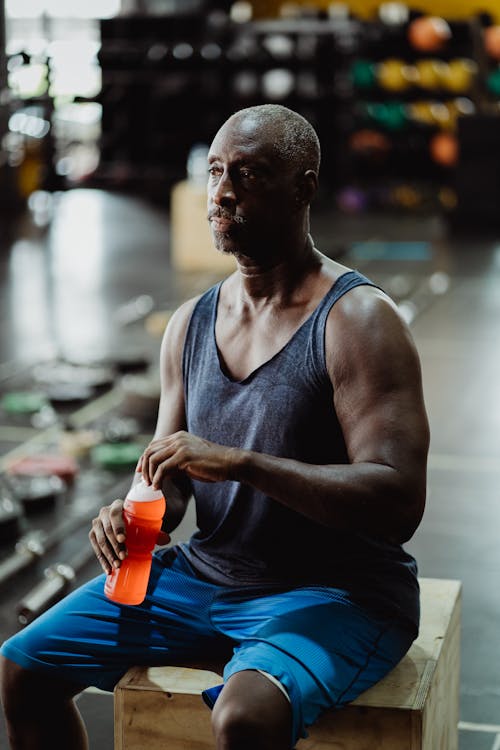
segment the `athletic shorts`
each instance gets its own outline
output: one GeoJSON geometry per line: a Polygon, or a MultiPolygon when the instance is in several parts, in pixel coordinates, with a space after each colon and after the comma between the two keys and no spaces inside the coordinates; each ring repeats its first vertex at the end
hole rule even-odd
{"type": "MultiPolygon", "coordinates": [[[[283,590],[252,586],[238,588],[216,585],[198,578],[183,554],[173,548],[158,551],[154,556],[147,596],[143,604],[135,606],[118,605],[107,599],[103,590],[105,576],[101,575],[76,590],[3,644],[1,654],[25,668],[45,672],[50,676],[80,684],[84,688],[92,685],[110,691],[131,666],[201,663],[221,657],[228,659],[224,671],[224,683],[234,673],[244,670],[260,670],[276,678],[288,694],[293,716],[293,743],[307,735],[305,728],[313,723],[323,710],[350,702],[389,672],[407,652],[415,636],[414,629],[404,623],[374,615],[351,601],[345,591],[322,586],[312,586],[283,590]]],[[[209,706],[213,705],[222,687],[205,691],[204,700],[209,706]]]]}

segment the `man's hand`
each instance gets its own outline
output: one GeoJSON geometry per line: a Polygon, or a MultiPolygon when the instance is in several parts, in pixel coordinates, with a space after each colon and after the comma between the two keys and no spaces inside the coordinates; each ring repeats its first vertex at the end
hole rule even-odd
{"type": "MultiPolygon", "coordinates": [[[[91,529],[89,533],[89,539],[98,560],[106,574],[111,573],[112,569],[120,567],[121,562],[126,556],[126,532],[123,514],[123,500],[117,498],[111,505],[102,507],[97,517],[93,519],[91,529]]],[[[164,545],[170,541],[170,537],[166,532],[160,531],[157,540],[157,544],[164,545]]]]}
{"type": "Polygon", "coordinates": [[[225,481],[231,478],[230,474],[234,456],[235,449],[213,443],[184,431],[180,431],[168,436],[152,441],[143,453],[136,470],[141,471],[145,480],[159,490],[162,485],[162,480],[179,471],[185,472],[191,478],[207,482],[225,481]]]}
{"type": "Polygon", "coordinates": [[[101,508],[97,517],[92,520],[92,525],[89,535],[90,542],[98,560],[105,573],[109,574],[114,567],[118,568],[122,559],[126,558],[125,537],[125,526],[123,518],[123,503],[122,499],[115,499],[111,505],[101,508]]]}

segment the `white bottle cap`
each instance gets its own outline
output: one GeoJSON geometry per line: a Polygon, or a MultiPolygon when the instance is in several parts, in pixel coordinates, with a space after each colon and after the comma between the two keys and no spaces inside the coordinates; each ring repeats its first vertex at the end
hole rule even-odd
{"type": "Polygon", "coordinates": [[[161,490],[155,490],[152,485],[147,485],[140,473],[136,473],[130,489],[127,495],[126,499],[132,500],[135,502],[145,502],[158,500],[163,498],[163,494],[161,490]]]}

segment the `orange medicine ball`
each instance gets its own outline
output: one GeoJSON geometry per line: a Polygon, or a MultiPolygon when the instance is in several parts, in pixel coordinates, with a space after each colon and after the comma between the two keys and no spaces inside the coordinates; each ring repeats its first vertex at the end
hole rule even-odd
{"type": "Polygon", "coordinates": [[[500,25],[487,27],[484,31],[484,42],[486,51],[489,57],[500,62],[500,25]]]}
{"type": "Polygon", "coordinates": [[[451,37],[451,31],[449,25],[443,18],[430,16],[418,17],[410,23],[408,29],[408,39],[411,45],[417,50],[424,52],[434,52],[440,50],[451,37]]]}
{"type": "Polygon", "coordinates": [[[381,133],[380,132],[368,129],[362,129],[353,133],[349,139],[349,145],[352,151],[359,153],[385,153],[389,151],[391,147],[391,143],[388,137],[381,133]]]}
{"type": "Polygon", "coordinates": [[[458,158],[458,154],[459,150],[457,137],[449,132],[439,132],[431,138],[429,146],[431,156],[434,161],[440,165],[446,167],[452,167],[456,165],[458,158]]]}

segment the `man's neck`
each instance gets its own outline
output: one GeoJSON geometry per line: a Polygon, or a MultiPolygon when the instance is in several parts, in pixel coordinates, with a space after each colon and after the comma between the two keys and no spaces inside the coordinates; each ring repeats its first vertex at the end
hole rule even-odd
{"type": "Polygon", "coordinates": [[[249,258],[238,259],[238,280],[240,299],[247,302],[260,302],[265,303],[288,298],[297,288],[305,277],[314,270],[321,266],[320,254],[315,250],[312,238],[309,234],[302,244],[295,251],[291,248],[286,257],[280,257],[268,264],[264,264],[249,258]]]}

